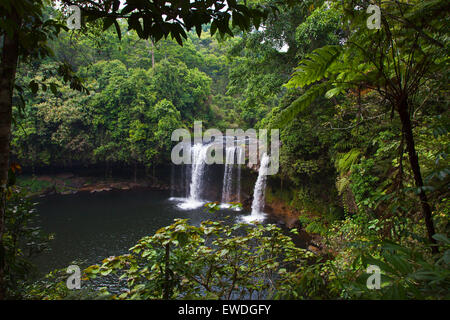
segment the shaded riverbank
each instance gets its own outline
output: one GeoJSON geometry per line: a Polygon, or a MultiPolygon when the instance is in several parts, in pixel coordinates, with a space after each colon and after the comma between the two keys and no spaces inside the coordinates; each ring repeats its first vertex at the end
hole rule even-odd
{"type": "Polygon", "coordinates": [[[44,196],[57,194],[64,195],[76,194],[80,192],[87,192],[91,193],[123,190],[144,189],[169,190],[170,186],[166,182],[155,179],[151,180],[133,180],[117,178],[104,178],[88,176],[80,176],[69,173],[62,173],[62,174],[30,176],[21,176],[18,180],[18,185],[27,189],[31,194],[31,196],[44,196]]]}

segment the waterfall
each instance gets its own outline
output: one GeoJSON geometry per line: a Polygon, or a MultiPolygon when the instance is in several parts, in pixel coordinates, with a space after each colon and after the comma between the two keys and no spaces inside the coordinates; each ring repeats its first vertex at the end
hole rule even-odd
{"type": "Polygon", "coordinates": [[[241,190],[241,162],[240,160],[243,154],[242,153],[242,149],[241,147],[237,147],[237,189],[236,193],[237,197],[237,201],[240,202],[241,200],[241,194],[240,196],[241,190]]]}
{"type": "Polygon", "coordinates": [[[222,203],[230,202],[231,200],[232,187],[233,181],[232,182],[234,161],[235,147],[230,147],[226,148],[226,155],[224,169],[223,185],[222,194],[222,203]]]}
{"type": "Polygon", "coordinates": [[[251,215],[244,217],[244,220],[248,222],[255,221],[260,221],[264,219],[264,215],[263,210],[265,202],[265,198],[264,198],[267,176],[267,171],[270,159],[270,157],[265,153],[264,153],[261,160],[260,167],[258,173],[258,177],[254,189],[251,215]]]}
{"type": "MultiPolygon", "coordinates": [[[[194,209],[200,207],[204,202],[201,197],[204,186],[206,167],[206,162],[209,148],[211,144],[205,145],[198,143],[190,147],[192,164],[183,166],[181,174],[183,183],[185,184],[185,198],[177,198],[184,201],[177,206],[183,209],[194,209]]],[[[222,197],[222,207],[228,207],[227,202],[236,201],[241,201],[241,185],[241,170],[240,159],[244,154],[241,146],[225,147],[225,158],[223,182],[222,197]],[[235,154],[237,154],[238,162],[237,174],[236,181],[233,180],[234,176],[233,174],[234,170],[235,154]]]]}
{"type": "Polygon", "coordinates": [[[191,155],[192,163],[190,166],[190,174],[186,174],[187,180],[190,176],[190,181],[188,194],[187,198],[185,202],[178,205],[181,209],[193,209],[202,206],[201,197],[203,178],[206,166],[206,158],[209,145],[194,144],[191,149],[191,155]]]}
{"type": "Polygon", "coordinates": [[[207,154],[208,147],[201,144],[195,144],[192,148],[192,168],[190,188],[189,199],[192,200],[198,200],[200,199],[203,174],[205,170],[206,162],[205,162],[207,154]]]}

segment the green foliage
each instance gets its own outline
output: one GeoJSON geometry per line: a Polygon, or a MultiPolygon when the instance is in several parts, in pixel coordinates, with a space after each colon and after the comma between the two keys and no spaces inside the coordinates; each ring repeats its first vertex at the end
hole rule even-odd
{"type": "Polygon", "coordinates": [[[126,255],[107,258],[102,264],[88,267],[84,272],[89,279],[116,273],[128,282],[128,290],[113,298],[124,299],[158,299],[162,298],[179,299],[206,299],[267,298],[288,294],[292,281],[299,272],[299,267],[304,265],[313,255],[302,249],[296,247],[288,236],[283,234],[281,229],[273,225],[254,225],[243,224],[227,225],[221,222],[203,221],[199,227],[187,224],[187,220],[177,219],[174,224],[160,229],[152,236],[143,238],[126,255]]]}
{"type": "Polygon", "coordinates": [[[350,170],[352,166],[352,165],[356,163],[361,153],[359,149],[353,149],[348,152],[344,154],[338,154],[336,157],[336,162],[335,166],[339,172],[346,172],[350,170]]]}
{"type": "Polygon", "coordinates": [[[353,166],[352,173],[350,177],[352,181],[351,187],[357,203],[361,206],[364,206],[370,208],[374,208],[375,197],[377,194],[375,185],[379,179],[378,179],[376,175],[372,175],[370,172],[373,168],[376,162],[372,159],[365,159],[359,164],[353,166]]]}
{"type": "Polygon", "coordinates": [[[26,190],[32,194],[35,194],[43,191],[47,189],[52,186],[52,183],[48,181],[44,180],[38,180],[34,177],[19,177],[17,181],[17,186],[21,187],[21,188],[26,190]]]}
{"type": "Polygon", "coordinates": [[[305,231],[309,233],[323,235],[325,235],[327,231],[327,227],[325,226],[323,222],[323,218],[317,217],[308,217],[303,215],[299,217],[299,221],[302,225],[303,226],[305,231]]]}
{"type": "Polygon", "coordinates": [[[12,298],[22,298],[23,293],[21,289],[23,285],[33,278],[35,270],[33,265],[31,259],[46,249],[50,240],[52,239],[52,235],[45,234],[40,227],[36,225],[38,216],[36,212],[35,205],[19,187],[11,186],[7,195],[7,202],[5,216],[5,231],[3,234],[3,243],[5,250],[5,280],[7,297],[12,298]]]}
{"type": "Polygon", "coordinates": [[[99,300],[108,299],[109,295],[106,293],[100,293],[91,288],[83,288],[75,290],[68,288],[66,283],[68,276],[66,269],[58,269],[50,272],[42,278],[26,285],[22,291],[22,298],[28,300],[99,300]]]}
{"type": "Polygon", "coordinates": [[[302,52],[301,57],[311,52],[324,44],[337,45],[342,37],[344,36],[341,24],[343,19],[342,13],[333,3],[325,2],[324,4],[311,12],[307,17],[304,22],[297,27],[295,35],[297,42],[301,44],[301,48],[302,52]]]}
{"type": "Polygon", "coordinates": [[[362,265],[374,264],[380,267],[382,271],[381,277],[382,281],[380,290],[374,290],[369,292],[364,288],[367,276],[361,276],[355,284],[350,287],[356,297],[360,298],[383,299],[449,299],[450,274],[449,267],[450,242],[446,236],[442,234],[435,234],[434,236],[440,243],[441,254],[429,258],[416,248],[410,248],[404,247],[392,242],[385,241],[379,245],[377,256],[365,252],[356,258],[361,260],[362,265]]]}
{"type": "MultiPolygon", "coordinates": [[[[354,243],[351,250],[353,254],[349,257],[346,250],[347,262],[342,261],[342,254],[334,260],[319,261],[313,265],[307,267],[296,280],[297,284],[290,293],[289,297],[306,297],[316,299],[387,299],[394,300],[417,299],[443,299],[447,300],[450,277],[448,269],[448,244],[441,243],[442,252],[438,256],[430,257],[425,254],[418,248],[410,248],[388,241],[377,243],[370,243],[366,242],[354,243]],[[366,272],[368,265],[377,265],[381,270],[381,289],[367,289],[367,279],[371,274],[366,272]]],[[[445,241],[446,237],[442,235],[435,235],[445,241]]]]}
{"type": "Polygon", "coordinates": [[[211,79],[205,74],[196,69],[189,69],[182,63],[173,64],[166,60],[163,60],[155,66],[151,73],[152,81],[152,88],[155,93],[158,100],[163,99],[168,99],[179,109],[184,120],[191,121],[200,114],[209,112],[205,107],[207,98],[210,94],[210,87],[211,79]]]}
{"type": "Polygon", "coordinates": [[[330,74],[329,70],[333,68],[333,63],[340,57],[342,50],[340,46],[335,46],[329,45],[316,49],[302,60],[300,62],[291,79],[285,86],[289,88],[301,87],[307,86],[328,77],[330,74]]]}
{"type": "MultiPolygon", "coordinates": [[[[176,128],[189,128],[194,120],[203,120],[206,126],[220,128],[279,128],[281,141],[280,174],[269,179],[266,202],[282,201],[299,212],[303,229],[313,234],[323,250],[321,259],[311,259],[311,254],[297,248],[274,226],[229,225],[205,221],[198,227],[181,220],[140,241],[127,255],[105,259],[102,265],[89,267],[85,272],[89,277],[106,276],[115,272],[127,282],[128,290],[113,298],[126,299],[163,298],[217,298],[352,299],[448,299],[449,164],[448,57],[447,18],[444,1],[380,2],[383,17],[381,30],[371,30],[366,27],[368,1],[305,1],[287,4],[272,0],[255,1],[259,7],[246,7],[232,1],[218,14],[221,4],[204,15],[203,1],[192,2],[183,11],[171,1],[156,6],[169,17],[179,15],[186,24],[185,31],[178,21],[163,21],[148,6],[135,10],[144,2],[127,0],[122,8],[116,1],[106,1],[91,9],[83,3],[89,21],[80,32],[68,33],[56,21],[50,20],[35,33],[30,30],[43,21],[42,3],[2,1],[1,8],[25,3],[33,18],[24,26],[26,33],[37,37],[23,36],[21,48],[32,63],[20,66],[16,89],[12,143],[12,155],[27,167],[81,164],[109,164],[155,166],[168,160],[171,148],[170,133],[176,128]],[[406,107],[412,126],[412,134],[424,182],[419,188],[408,157],[405,127],[395,113],[406,107]],[[418,195],[424,192],[428,196],[440,252],[431,256],[418,195]],[[381,290],[368,291],[365,283],[367,263],[381,266],[383,283],[381,290]],[[227,35],[259,25],[264,21],[264,27],[231,39],[227,35]],[[84,79],[89,96],[77,94],[73,89],[83,90],[74,72],[84,79]],[[120,33],[126,27],[138,33],[120,33]],[[116,20],[116,14],[123,15],[123,21],[116,20]],[[56,59],[49,58],[51,47],[56,59]],[[71,64],[60,67],[60,60],[71,64]],[[63,74],[64,84],[56,77],[63,74]]],[[[29,299],[83,298],[83,294],[72,296],[61,282],[63,275],[51,274],[53,283],[43,282],[29,288],[29,299]]],[[[20,184],[33,190],[45,186],[35,181],[24,181],[20,184]]],[[[10,32],[11,27],[0,13],[0,32],[10,32]]],[[[212,214],[220,209],[219,203],[210,203],[204,208],[212,214]]],[[[19,261],[16,272],[25,276],[25,264],[19,261]]],[[[13,256],[22,257],[23,251],[13,249],[13,256]]]]}
{"type": "Polygon", "coordinates": [[[275,121],[274,127],[278,127],[283,126],[287,124],[293,120],[296,116],[302,113],[307,111],[307,109],[317,98],[322,96],[326,91],[328,87],[327,83],[323,83],[323,84],[315,86],[302,95],[296,100],[287,108],[282,111],[279,116],[275,121]]]}

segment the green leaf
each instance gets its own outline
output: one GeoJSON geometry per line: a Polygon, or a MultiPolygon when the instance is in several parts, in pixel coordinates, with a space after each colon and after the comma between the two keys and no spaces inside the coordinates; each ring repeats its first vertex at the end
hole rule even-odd
{"type": "Polygon", "coordinates": [[[330,66],[340,57],[342,50],[341,46],[329,45],[317,49],[307,55],[305,59],[301,60],[299,65],[290,80],[285,86],[289,88],[303,87],[323,79],[327,77],[330,66]]]}
{"type": "Polygon", "coordinates": [[[287,108],[282,111],[271,126],[273,128],[279,128],[284,126],[291,122],[295,117],[301,113],[306,111],[309,106],[319,97],[323,95],[326,91],[329,83],[323,83],[312,87],[296,100],[287,108]]]}
{"type": "Polygon", "coordinates": [[[450,244],[450,238],[449,240],[445,234],[435,234],[431,237],[437,241],[441,242],[448,245],[450,244]]]}

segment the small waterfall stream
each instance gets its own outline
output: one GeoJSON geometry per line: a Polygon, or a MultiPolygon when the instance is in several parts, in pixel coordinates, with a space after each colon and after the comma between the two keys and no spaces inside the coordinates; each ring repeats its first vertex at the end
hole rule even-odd
{"type": "Polygon", "coordinates": [[[206,164],[205,160],[207,155],[208,146],[200,144],[195,144],[192,148],[192,176],[190,186],[189,200],[200,200],[201,192],[201,188],[203,180],[202,179],[206,164]]]}
{"type": "Polygon", "coordinates": [[[222,190],[222,203],[226,203],[231,201],[233,180],[232,181],[233,175],[234,159],[235,151],[235,147],[229,147],[227,148],[226,149],[226,155],[224,167],[223,189],[222,190]]]}
{"type": "Polygon", "coordinates": [[[237,192],[236,190],[237,200],[239,202],[241,202],[241,165],[244,161],[244,159],[240,160],[243,156],[243,149],[240,147],[238,147],[237,150],[237,173],[237,192]]]}
{"type": "Polygon", "coordinates": [[[185,174],[190,180],[188,195],[186,201],[183,203],[179,204],[179,207],[183,209],[193,209],[199,207],[203,204],[201,200],[202,184],[204,179],[203,178],[206,166],[206,161],[207,153],[209,146],[200,144],[194,144],[191,149],[192,163],[190,166],[190,174],[185,174]]]}
{"type": "Polygon", "coordinates": [[[265,153],[264,153],[261,160],[260,167],[258,173],[258,177],[254,189],[251,215],[243,218],[246,222],[256,221],[260,221],[264,219],[265,215],[263,211],[265,203],[265,192],[267,176],[267,171],[270,159],[270,157],[265,153]]]}

